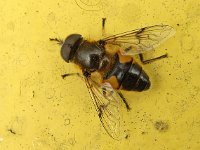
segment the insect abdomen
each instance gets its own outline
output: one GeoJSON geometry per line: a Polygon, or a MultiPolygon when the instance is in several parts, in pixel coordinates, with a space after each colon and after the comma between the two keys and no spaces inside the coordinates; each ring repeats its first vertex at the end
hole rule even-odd
{"type": "Polygon", "coordinates": [[[121,89],[127,90],[131,91],[129,90],[136,91],[141,91],[149,89],[150,85],[149,77],[148,76],[137,63],[133,63],[135,64],[132,64],[128,71],[123,78],[123,80],[121,84],[121,89]]]}
{"type": "Polygon", "coordinates": [[[113,66],[110,70],[110,71],[105,74],[104,77],[104,82],[109,82],[112,86],[115,89],[119,89],[131,91],[142,91],[147,89],[150,87],[150,83],[149,78],[148,76],[136,62],[134,62],[131,56],[126,56],[122,55],[119,53],[118,53],[114,55],[114,60],[115,62],[113,66]]]}

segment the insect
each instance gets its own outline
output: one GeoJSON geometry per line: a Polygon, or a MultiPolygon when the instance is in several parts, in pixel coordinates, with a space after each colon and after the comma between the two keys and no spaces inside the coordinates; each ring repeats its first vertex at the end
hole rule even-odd
{"type": "Polygon", "coordinates": [[[61,55],[64,60],[68,63],[74,63],[80,67],[84,75],[76,74],[66,74],[62,76],[65,77],[71,75],[76,75],[80,76],[84,79],[89,92],[94,104],[100,120],[107,133],[114,139],[118,139],[121,135],[121,131],[119,131],[120,126],[121,122],[121,116],[120,112],[121,102],[124,102],[125,106],[129,111],[130,108],[126,100],[120,91],[122,90],[133,91],[143,91],[149,89],[151,84],[148,76],[139,64],[134,60],[133,55],[140,55],[140,58],[143,63],[148,63],[155,60],[162,58],[167,57],[167,54],[163,55],[159,57],[144,61],[142,54],[147,51],[152,50],[163,42],[170,37],[174,35],[175,31],[171,26],[165,25],[155,25],[129,31],[114,35],[103,38],[97,41],[88,41],[83,38],[81,34],[72,34],[68,36],[64,41],[57,39],[49,39],[57,42],[61,45],[61,55]],[[100,76],[100,82],[95,81],[92,77],[92,73],[98,73],[100,76]],[[109,45],[117,47],[120,49],[116,51],[108,50],[109,45]]]}

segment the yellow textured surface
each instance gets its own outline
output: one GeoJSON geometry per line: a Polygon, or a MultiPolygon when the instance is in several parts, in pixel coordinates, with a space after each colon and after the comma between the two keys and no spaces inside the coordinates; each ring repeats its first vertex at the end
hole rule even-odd
{"type": "Polygon", "coordinates": [[[200,105],[199,101],[200,95],[200,31],[200,2],[196,0],[128,0],[124,1],[118,0],[25,0],[18,1],[12,0],[0,1],[0,34],[0,48],[1,52],[0,75],[0,149],[3,150],[72,150],[93,149],[110,150],[123,149],[146,150],[154,149],[155,150],[184,150],[189,149],[196,150],[200,149],[200,105]],[[170,57],[142,67],[149,74],[152,84],[151,89],[145,92],[140,93],[134,92],[123,92],[133,110],[124,114],[130,136],[127,140],[116,141],[110,138],[105,132],[100,123],[85,85],[79,78],[71,77],[65,80],[61,79],[61,74],[80,71],[72,64],[66,64],[60,57],[60,47],[54,43],[49,41],[49,37],[59,37],[64,38],[71,33],[79,33],[90,39],[97,39],[101,37],[101,18],[107,17],[106,28],[106,34],[112,34],[141,27],[163,23],[173,26],[177,31],[175,36],[154,51],[144,55],[147,58],[153,57],[163,54],[167,52],[170,57]]]}

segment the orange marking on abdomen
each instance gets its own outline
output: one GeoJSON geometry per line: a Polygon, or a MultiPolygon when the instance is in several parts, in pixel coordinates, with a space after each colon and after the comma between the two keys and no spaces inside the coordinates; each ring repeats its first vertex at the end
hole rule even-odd
{"type": "Polygon", "coordinates": [[[123,55],[119,52],[117,53],[119,57],[119,62],[123,64],[124,63],[128,63],[133,61],[133,58],[132,57],[127,55],[123,55]]]}
{"type": "Polygon", "coordinates": [[[110,78],[103,81],[105,83],[106,82],[110,83],[113,88],[115,89],[119,89],[119,84],[117,79],[116,76],[111,76],[110,78]]]}

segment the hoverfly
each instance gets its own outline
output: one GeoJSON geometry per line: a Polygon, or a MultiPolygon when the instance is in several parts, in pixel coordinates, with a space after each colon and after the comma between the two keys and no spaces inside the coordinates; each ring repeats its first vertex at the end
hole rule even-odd
{"type": "MultiPolygon", "coordinates": [[[[144,63],[148,63],[152,61],[157,59],[166,57],[166,54],[156,58],[149,60],[144,61],[141,54],[147,51],[152,50],[163,42],[170,37],[174,35],[175,31],[171,26],[167,25],[155,25],[142,28],[121,33],[103,38],[97,41],[90,42],[86,40],[79,34],[72,34],[68,36],[64,41],[57,39],[50,39],[58,42],[58,44],[62,45],[61,50],[61,55],[64,60],[68,63],[70,62],[74,63],[80,67],[84,75],[76,74],[80,76],[84,79],[89,92],[94,104],[100,120],[104,128],[109,135],[114,139],[119,139],[120,135],[119,129],[121,121],[120,114],[121,105],[120,101],[124,103],[127,109],[131,109],[120,91],[120,90],[135,91],[143,91],[149,89],[151,84],[148,76],[142,68],[133,58],[134,55],[140,55],[141,61],[144,63]],[[100,82],[96,82],[92,77],[92,74],[96,72],[101,76],[100,82]],[[112,52],[112,49],[108,50],[108,45],[113,45],[119,48],[119,51],[112,52]]],[[[73,74],[66,74],[62,77],[68,76],[73,74]]]]}

